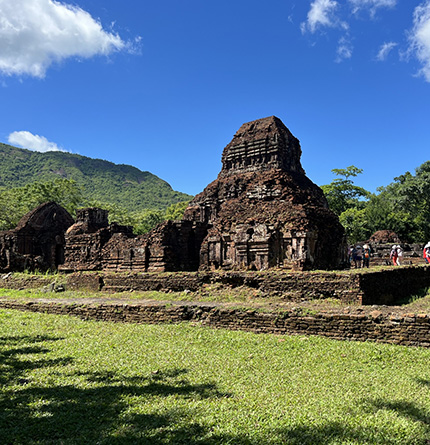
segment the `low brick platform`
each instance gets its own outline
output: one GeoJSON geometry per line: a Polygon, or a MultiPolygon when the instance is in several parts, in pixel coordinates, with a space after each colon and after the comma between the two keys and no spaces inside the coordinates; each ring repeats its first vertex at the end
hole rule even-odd
{"type": "Polygon", "coordinates": [[[262,312],[257,310],[233,308],[217,304],[197,304],[148,302],[132,304],[81,302],[69,302],[64,300],[48,301],[39,300],[25,302],[1,298],[0,308],[54,314],[76,316],[85,320],[92,319],[104,321],[140,323],[168,323],[191,322],[210,327],[249,331],[257,333],[269,333],[283,335],[299,334],[306,335],[317,335],[339,340],[362,341],[369,341],[409,346],[430,347],[430,316],[425,314],[384,315],[381,311],[375,310],[369,313],[362,313],[358,310],[340,313],[313,313],[297,309],[269,312],[262,312]]]}
{"type": "MultiPolygon", "coordinates": [[[[0,298],[0,308],[77,316],[83,319],[93,319],[107,321],[143,323],[175,323],[187,321],[218,328],[237,329],[261,333],[319,335],[341,340],[372,341],[411,346],[430,347],[430,314],[404,314],[401,307],[387,306],[430,286],[430,266],[411,266],[376,270],[332,272],[288,272],[281,271],[259,272],[229,272],[144,274],[126,273],[78,273],[56,276],[56,283],[64,284],[67,289],[102,291],[91,299],[68,300],[52,299],[22,301],[0,298]],[[111,291],[192,291],[197,292],[209,284],[219,284],[227,290],[240,286],[259,291],[260,302],[266,297],[275,296],[285,305],[263,305],[259,308],[241,309],[230,304],[208,303],[162,302],[141,300],[131,303],[108,300],[111,291]],[[313,310],[299,304],[314,299],[323,299],[330,297],[351,305],[337,310],[313,310]]],[[[53,286],[53,277],[13,275],[4,279],[1,287],[19,289],[53,286]]]]}
{"type": "Polygon", "coordinates": [[[242,286],[251,290],[258,290],[262,297],[276,296],[283,300],[300,302],[315,299],[333,298],[347,304],[380,305],[392,305],[410,296],[415,295],[424,289],[430,287],[430,266],[415,266],[389,267],[379,269],[364,269],[335,272],[294,272],[281,270],[258,272],[197,272],[149,273],[80,272],[56,276],[38,276],[12,275],[0,280],[0,287],[14,289],[37,288],[45,287],[54,281],[69,290],[87,290],[92,292],[157,291],[172,292],[190,291],[197,292],[206,285],[218,284],[228,289],[242,286]]]}
{"type": "Polygon", "coordinates": [[[359,271],[325,272],[287,272],[283,270],[259,272],[202,272],[158,273],[107,273],[103,272],[91,274],[85,273],[72,274],[65,277],[67,287],[71,289],[84,289],[120,292],[125,291],[181,291],[188,290],[196,292],[206,284],[219,284],[232,288],[242,286],[255,290],[259,290],[262,295],[280,297],[286,301],[303,301],[314,299],[334,298],[346,303],[362,304],[366,305],[381,304],[391,305],[430,286],[430,266],[405,266],[403,267],[388,267],[381,270],[363,269],[359,271]]]}

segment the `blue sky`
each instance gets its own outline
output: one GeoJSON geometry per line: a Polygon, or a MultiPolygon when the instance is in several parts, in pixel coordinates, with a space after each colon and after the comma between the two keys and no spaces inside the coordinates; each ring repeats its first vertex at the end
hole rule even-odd
{"type": "Polygon", "coordinates": [[[301,142],[303,166],[309,178],[320,186],[335,179],[330,169],[354,165],[365,170],[355,183],[372,191],[393,181],[394,177],[413,170],[430,158],[430,0],[227,0],[78,0],[74,1],[28,0],[0,0],[0,142],[37,150],[56,149],[134,166],[153,173],[170,183],[175,190],[196,195],[216,177],[221,167],[221,153],[242,123],[272,115],[278,116],[301,142]]]}

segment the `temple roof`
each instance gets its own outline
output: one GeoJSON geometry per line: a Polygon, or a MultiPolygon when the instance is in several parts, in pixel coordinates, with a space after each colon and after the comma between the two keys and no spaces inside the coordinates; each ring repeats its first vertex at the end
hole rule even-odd
{"type": "Polygon", "coordinates": [[[268,117],[259,119],[243,124],[236,133],[229,145],[236,145],[244,142],[245,141],[250,141],[272,137],[276,134],[279,134],[285,132],[292,136],[288,129],[278,117],[274,116],[270,116],[268,117]]]}
{"type": "Polygon", "coordinates": [[[221,176],[229,175],[243,172],[256,171],[271,169],[279,169],[290,172],[304,173],[300,162],[301,152],[299,140],[292,135],[292,134],[279,118],[271,116],[243,124],[236,133],[231,141],[224,149],[222,157],[223,169],[222,167],[221,176]]]}

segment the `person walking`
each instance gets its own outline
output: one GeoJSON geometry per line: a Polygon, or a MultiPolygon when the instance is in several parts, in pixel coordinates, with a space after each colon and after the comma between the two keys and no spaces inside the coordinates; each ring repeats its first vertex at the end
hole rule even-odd
{"type": "Polygon", "coordinates": [[[366,243],[363,247],[363,267],[369,268],[369,265],[371,253],[371,249],[369,245],[367,244],[366,243]]]}
{"type": "Polygon", "coordinates": [[[430,264],[430,242],[429,242],[424,246],[423,251],[423,257],[426,263],[426,264],[430,264]]]}
{"type": "Polygon", "coordinates": [[[403,257],[403,250],[400,245],[397,245],[396,250],[397,250],[397,254],[396,265],[398,266],[402,265],[400,263],[400,261],[403,257]]]}
{"type": "Polygon", "coordinates": [[[397,246],[395,245],[393,245],[390,254],[390,258],[394,266],[398,265],[397,264],[397,256],[398,258],[397,250],[397,246]]]}
{"type": "Polygon", "coordinates": [[[361,268],[362,266],[362,254],[363,256],[362,246],[358,245],[356,247],[356,268],[361,268]]]}

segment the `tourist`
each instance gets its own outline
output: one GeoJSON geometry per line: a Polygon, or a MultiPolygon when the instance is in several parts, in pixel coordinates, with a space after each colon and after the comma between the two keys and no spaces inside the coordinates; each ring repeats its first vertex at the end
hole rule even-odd
{"type": "Polygon", "coordinates": [[[362,246],[358,245],[356,247],[356,268],[361,268],[362,266],[362,246]]]}
{"type": "Polygon", "coordinates": [[[365,267],[369,268],[369,264],[371,253],[371,249],[369,245],[367,244],[366,243],[363,247],[363,267],[365,267]]]}
{"type": "Polygon", "coordinates": [[[393,245],[390,254],[390,259],[391,259],[394,266],[398,265],[397,264],[398,253],[397,252],[397,245],[393,245]]]}
{"type": "Polygon", "coordinates": [[[403,255],[403,250],[400,245],[397,245],[396,251],[397,249],[397,254],[396,265],[398,266],[402,265],[400,263],[400,259],[402,259],[403,255]]]}
{"type": "Polygon", "coordinates": [[[398,244],[397,247],[397,258],[396,262],[397,266],[400,266],[400,260],[403,259],[403,250],[398,244]]]}
{"type": "Polygon", "coordinates": [[[424,258],[426,263],[429,264],[430,262],[430,242],[429,242],[424,246],[423,251],[423,258],[424,258]]]}
{"type": "Polygon", "coordinates": [[[353,261],[355,264],[355,247],[352,245],[351,245],[348,250],[348,262],[351,268],[353,261]]]}

